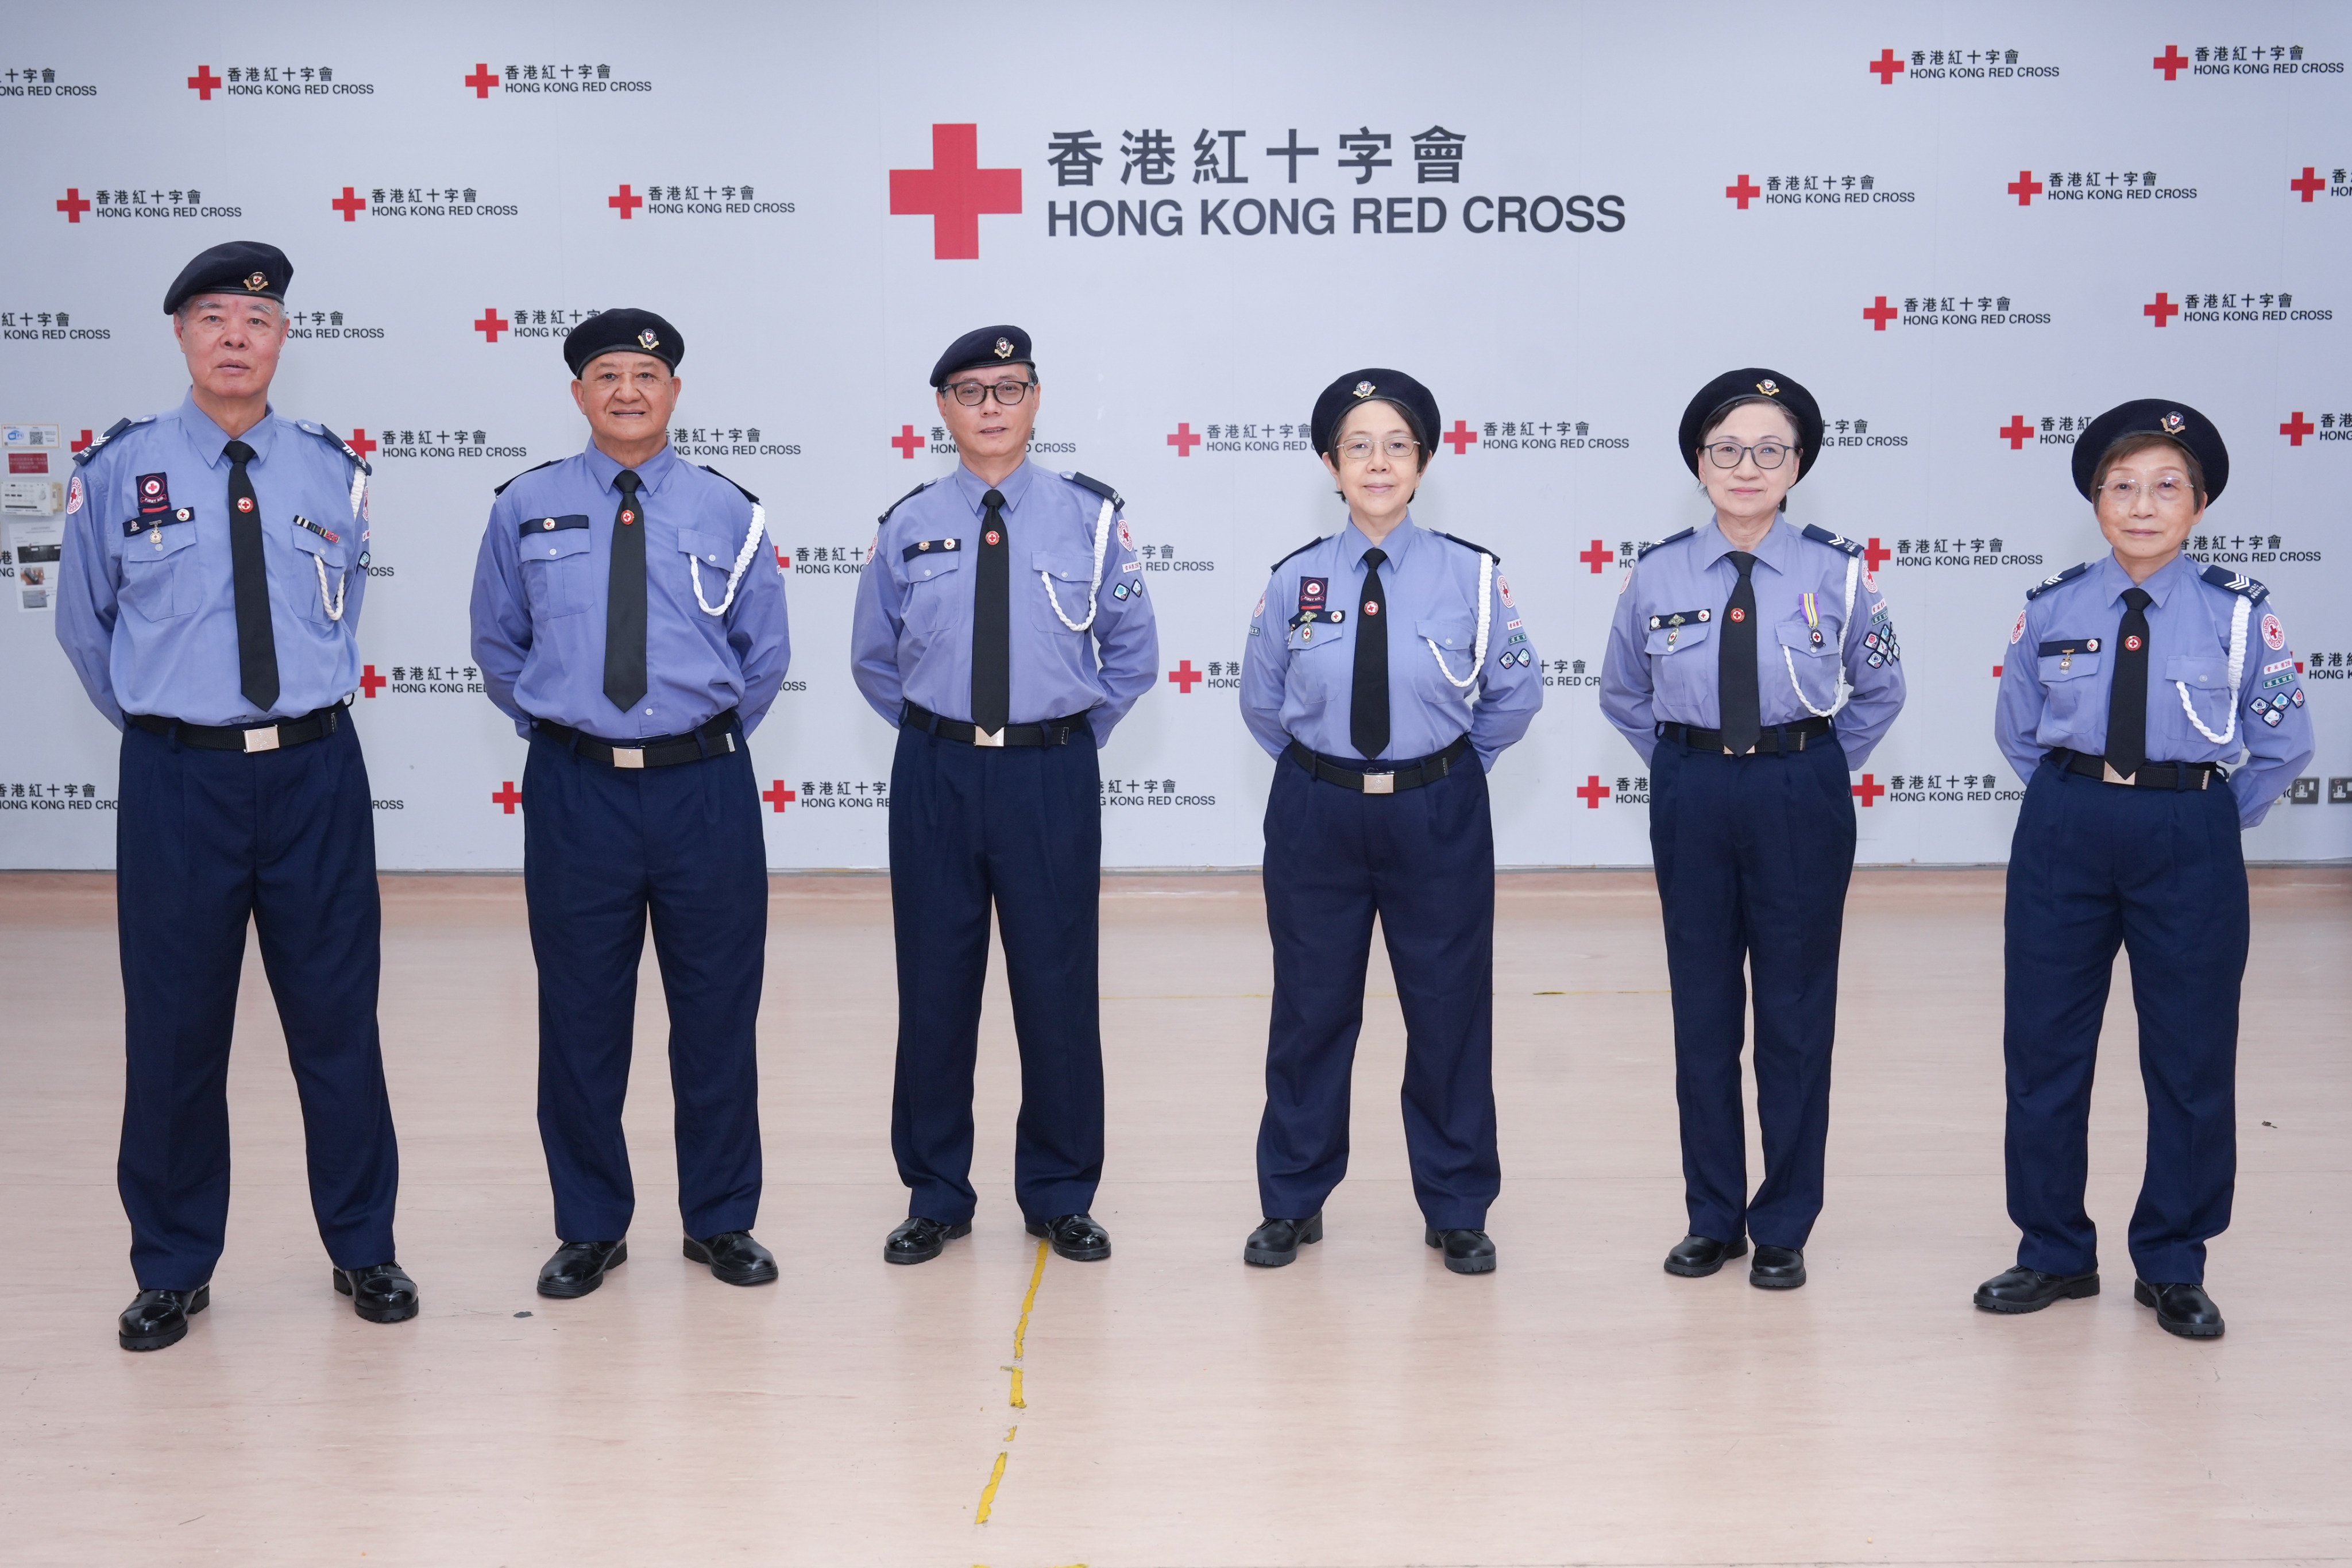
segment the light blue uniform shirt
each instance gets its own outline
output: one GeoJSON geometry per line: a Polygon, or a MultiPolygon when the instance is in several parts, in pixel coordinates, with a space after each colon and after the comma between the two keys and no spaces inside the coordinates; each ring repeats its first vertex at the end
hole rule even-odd
{"type": "Polygon", "coordinates": [[[347,699],[362,677],[356,637],[366,586],[366,465],[324,426],[268,415],[241,437],[256,453],[247,468],[260,518],[280,696],[269,710],[257,710],[242,695],[230,541],[228,436],[195,405],[192,392],[176,410],[124,426],[80,456],[69,495],[59,573],[56,633],[96,707],[120,730],[126,713],[161,716],[205,726],[248,725],[299,716],[347,699]]]}
{"type": "Polygon", "coordinates": [[[781,572],[763,534],[723,615],[709,615],[696,598],[719,608],[752,521],[753,503],[729,480],[679,459],[668,447],[637,468],[646,536],[647,689],[629,710],[619,710],[603,691],[612,539],[622,495],[613,483],[623,466],[593,445],[581,454],[526,472],[507,483],[494,502],[478,561],[472,597],[473,649],[489,699],[528,735],[532,718],[561,723],[611,742],[689,732],[731,707],[748,735],[756,728],[779,691],[789,664],[788,615],[781,572]]]}
{"type": "Polygon", "coordinates": [[[1476,643],[1483,550],[1419,527],[1408,517],[1380,545],[1389,558],[1380,568],[1386,614],[1369,626],[1361,610],[1370,539],[1352,522],[1280,562],[1248,627],[1240,693],[1244,720],[1265,750],[1279,758],[1292,738],[1311,750],[1340,760],[1359,757],[1350,735],[1356,642],[1369,628],[1388,638],[1391,735],[1381,758],[1402,762],[1442,752],[1466,732],[1484,770],[1524,735],[1544,699],[1538,662],[1506,579],[1496,571],[1488,588],[1489,635],[1482,661],[1476,643]]]}
{"type": "MultiPolygon", "coordinates": [[[[2149,761],[2236,763],[2242,749],[2249,758],[2230,778],[2243,827],[2255,826],[2314,754],[2313,729],[2293,651],[2263,584],[2182,555],[2138,584],[2150,595],[2146,743],[2149,761]],[[2235,607],[2249,605],[2242,668],[2233,684],[2228,672],[2235,607]]],[[[2092,756],[2104,756],[2116,643],[2130,577],[2111,555],[2056,575],[2033,590],[2011,633],[1996,705],[1995,739],[2020,775],[2029,780],[2045,752],[2060,746],[2092,756]]]]}
{"type": "MultiPolygon", "coordinates": [[[[998,486],[1008,538],[1011,605],[1009,722],[1026,724],[1087,713],[1098,745],[1158,678],[1156,626],[1139,562],[1116,505],[1094,593],[1095,546],[1105,495],[1025,461],[998,486]]],[[[974,565],[988,484],[961,465],[952,474],[908,496],[884,516],[858,585],[852,630],[852,676],[872,708],[895,727],[908,700],[950,721],[970,722],[974,565]]]]}
{"type": "MultiPolygon", "coordinates": [[[[1760,721],[1767,726],[1804,721],[1832,708],[1841,665],[1853,687],[1850,701],[1833,716],[1834,732],[1852,769],[1860,769],[1894,722],[1907,690],[1892,619],[1874,575],[1857,570],[1850,626],[1845,584],[1862,547],[1818,529],[1802,530],[1778,517],[1752,552],[1760,721]]],[[[1738,573],[1727,557],[1735,548],[1713,521],[1670,538],[1645,551],[1622,587],[1602,667],[1601,710],[1646,762],[1655,751],[1658,724],[1671,721],[1709,730],[1722,725],[1718,689],[1721,626],[1738,573]]]]}

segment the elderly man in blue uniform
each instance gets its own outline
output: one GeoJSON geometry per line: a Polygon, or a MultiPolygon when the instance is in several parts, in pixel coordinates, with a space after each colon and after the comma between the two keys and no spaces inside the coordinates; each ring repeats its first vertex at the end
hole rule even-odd
{"type": "Polygon", "coordinates": [[[1139,563],[1112,488],[1083,475],[1040,471],[1024,456],[1042,395],[1028,334],[1010,325],[982,328],[952,342],[930,374],[939,408],[962,460],[952,475],[913,490],[885,513],[856,592],[851,668],[859,690],[898,734],[892,773],[889,842],[899,1007],[891,1142],[901,1179],[910,1190],[909,1217],[886,1238],[886,1259],[919,1264],[970,1231],[973,1213],[971,1102],[992,902],[1003,937],[1023,1074],[1013,1185],[1028,1229],[1066,1258],[1086,1262],[1109,1257],[1108,1235],[1089,1215],[1105,1157],[1098,1011],[1099,748],[1157,675],[1157,637],[1139,563]]]}
{"type": "Polygon", "coordinates": [[[2072,471],[2112,552],[2055,574],[2032,590],[2011,634],[1994,719],[1997,742],[2027,784],[2009,864],[2005,963],[2008,1213],[2022,1233],[2016,1266],[1978,1289],[1978,1308],[2012,1315],[2099,1293],[2095,1227],[2086,1213],[2087,1119],[2099,1034],[2118,945],[2129,953],[2148,1117],[2145,1178],[2127,1234],[2137,1297],[2176,1336],[2218,1338],[2224,1321],[2203,1286],[2208,1240],[2229,1225],[2235,1173],[2235,1058],[2251,914],[2240,831],[2256,825],[2314,753],[2312,725],[2293,649],[2263,584],[2181,552],[2230,476],[2221,433],[2193,407],[2148,398],[2112,408],[2080,433],[2072,471]]]}
{"type": "Polygon", "coordinates": [[[1651,768],[1650,829],[1669,961],[1688,1235],[1668,1252],[1668,1273],[1707,1277],[1756,1245],[1749,1282],[1761,1289],[1791,1289],[1806,1282],[1803,1250],[1822,1205],[1842,925],[1857,835],[1849,780],[1893,724],[1906,694],[1895,625],[1859,543],[1784,517],[1788,493],[1818,459],[1823,434],[1817,403],[1805,388],[1777,371],[1747,367],[1713,379],[1687,405],[1676,436],[1683,458],[1707,494],[1714,516],[1647,549],[1622,584],[1601,672],[1601,710],[1651,768]],[[1751,1198],[1747,1184],[1741,1066],[1750,973],[1754,980],[1755,1069],[1765,1173],[1751,1198]]]}
{"type": "Polygon", "coordinates": [[[755,1035],[766,935],[766,853],[747,740],[778,694],[790,658],[785,598],[757,499],[715,470],[687,464],[668,446],[669,420],[681,391],[682,334],[652,311],[615,309],[583,321],[563,343],[575,403],[592,429],[583,452],[527,471],[499,488],[479,553],[472,599],[473,647],[488,697],[530,743],[523,781],[526,892],[540,981],[540,1121],[561,1245],[540,1273],[539,1293],[565,1300],[589,1294],[623,1261],[635,1196],[622,1124],[640,958],[649,921],[667,997],[684,1255],[731,1285],[773,1282],[775,1259],[751,1236],[762,1184],[755,1035]]]}
{"type": "Polygon", "coordinates": [[[355,637],[367,585],[368,465],[322,425],[280,417],[268,401],[286,338],[290,262],[274,246],[236,241],[204,251],[179,274],[163,298],[193,386],[171,413],[119,422],[78,457],[68,504],[57,632],[95,706],[122,734],[118,826],[118,912],[125,1003],[127,1087],[118,1173],[140,1293],[117,1327],[123,1349],[150,1352],[177,1342],[208,1301],[228,1210],[230,1151],[226,1081],[247,921],[255,926],[301,1099],[312,1205],[336,1287],[369,1321],[399,1322],[417,1315],[417,1288],[394,1258],[398,1163],[376,1021],[380,958],[380,908],[367,773],[347,704],[362,673],[355,637]]]}
{"type": "Polygon", "coordinates": [[[1485,1226],[1500,1183],[1492,1077],[1494,847],[1486,774],[1530,725],[1544,695],[1534,650],[1492,552],[1416,524],[1410,514],[1443,422],[1429,389],[1402,372],[1370,367],[1339,377],[1318,399],[1309,426],[1316,449],[1348,505],[1348,524],[1277,563],[1248,629],[1240,695],[1244,721],[1276,763],[1265,819],[1264,886],[1276,967],[1257,1163],[1263,1221],[1244,1243],[1244,1262],[1279,1268],[1323,1236],[1323,1205],[1348,1172],[1351,1077],[1375,915],[1386,940],[1408,1035],[1402,1105],[1414,1192],[1425,1221],[1424,1238],[1454,1273],[1492,1272],[1497,1255],[1485,1226]]]}

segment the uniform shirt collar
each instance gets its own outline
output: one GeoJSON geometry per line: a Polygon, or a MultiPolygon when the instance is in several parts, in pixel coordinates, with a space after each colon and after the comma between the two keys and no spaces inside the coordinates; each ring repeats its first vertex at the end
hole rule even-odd
{"type": "MultiPolygon", "coordinates": [[[[1799,535],[1784,516],[1776,516],[1765,537],[1749,552],[1758,561],[1784,574],[1791,570],[1799,535]]],[[[1702,571],[1736,549],[1724,534],[1717,521],[1712,517],[1699,532],[1700,558],[1698,566],[1702,571]]]]}
{"type": "MultiPolygon", "coordinates": [[[[226,470],[229,464],[223,449],[231,438],[196,403],[192,387],[179,410],[177,416],[193,446],[205,457],[208,466],[226,470]]],[[[254,449],[256,464],[266,464],[273,449],[276,421],[273,408],[266,407],[262,419],[239,437],[254,449]]]]}
{"type": "Polygon", "coordinates": [[[993,488],[967,467],[960,463],[953,475],[958,494],[974,516],[978,518],[984,510],[984,497],[992,487],[1003,495],[1005,511],[1017,512],[1032,483],[1034,467],[1024,458],[1021,465],[993,488]]]}
{"type": "MultiPolygon", "coordinates": [[[[679,463],[673,447],[667,443],[653,457],[635,467],[645,493],[659,493],[666,479],[675,471],[679,463]]],[[[625,466],[596,446],[592,438],[585,450],[588,464],[601,489],[619,495],[614,480],[625,466]]]]}
{"type": "MultiPolygon", "coordinates": [[[[2183,552],[2137,585],[2147,592],[2157,608],[2164,606],[2178,585],[2199,575],[2200,568],[2183,552]]],[[[2095,571],[2102,604],[2118,605],[2125,592],[2136,585],[2112,552],[2101,560],[2095,571]]]]}
{"type": "MultiPolygon", "coordinates": [[[[1376,547],[1351,518],[1340,535],[1340,561],[1350,570],[1362,571],[1364,553],[1376,547]]],[[[1408,515],[1378,547],[1383,551],[1390,565],[1399,565],[1412,550],[1416,537],[1423,532],[1408,515]]]]}

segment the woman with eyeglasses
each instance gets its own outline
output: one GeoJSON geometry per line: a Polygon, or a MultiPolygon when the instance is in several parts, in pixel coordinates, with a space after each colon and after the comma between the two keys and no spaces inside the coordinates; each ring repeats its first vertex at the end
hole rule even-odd
{"type": "Polygon", "coordinates": [[[1491,1072],[1494,853],[1486,773],[1527,730],[1544,695],[1535,654],[1493,552],[1416,524],[1411,512],[1442,423],[1432,394],[1405,374],[1373,367],[1339,376],[1316,402],[1309,430],[1347,508],[1345,525],[1280,561],[1249,626],[1240,694],[1246,723],[1277,763],[1265,818],[1264,881],[1275,974],[1258,1167],[1263,1222],[1245,1241],[1244,1262],[1277,1268],[1322,1237],[1324,1202],[1347,1173],[1351,1075],[1375,914],[1383,932],[1408,1033],[1402,1108],[1413,1184],[1430,1246],[1454,1273],[1492,1272],[1496,1252],[1484,1227],[1500,1183],[1491,1072]]]}
{"type": "Polygon", "coordinates": [[[2148,1117],[2145,1178],[2127,1235],[2137,1298],[2171,1334],[2218,1338],[2224,1321],[2202,1285],[2208,1240],[2229,1224],[2235,1172],[2234,1065],[2251,914],[2240,832],[2259,823],[2315,751],[2297,662],[2263,584],[2181,552],[2229,477],[2228,451],[2212,422],[2187,405],[2150,398],[2120,405],[2083,428],[2073,453],[2073,476],[2113,551],[2035,586],[2010,635],[1994,723],[2000,747],[2027,783],[2008,868],[2005,973],[2008,1210],[2022,1235],[2015,1267],[1978,1288],[1979,1309],[2012,1315],[2099,1293],[2095,1229],[2084,1208],[2088,1108],[2098,1039],[2118,945],[2129,952],[2148,1117]]]}
{"type": "Polygon", "coordinates": [[[1601,709],[1651,767],[1650,829],[1669,962],[1688,1233],[1664,1261],[1669,1274],[1703,1278],[1756,1246],[1749,1283],[1771,1290],[1805,1283],[1803,1250],[1821,1205],[1843,912],[1856,841],[1850,779],[1895,720],[1906,690],[1893,623],[1860,544],[1785,517],[1788,494],[1818,458],[1823,431],[1817,403],[1802,385],[1772,370],[1748,367],[1714,378],[1689,402],[1677,444],[1712,506],[1711,519],[1648,547],[1622,583],[1601,674],[1601,709]],[[1755,1066],[1765,1173],[1751,1199],[1747,1184],[1741,1069],[1750,974],[1754,982],[1755,1066]]]}

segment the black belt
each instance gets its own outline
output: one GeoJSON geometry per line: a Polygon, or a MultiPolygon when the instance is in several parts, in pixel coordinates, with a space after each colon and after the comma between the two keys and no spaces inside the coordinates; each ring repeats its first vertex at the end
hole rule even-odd
{"type": "Polygon", "coordinates": [[[1085,714],[1074,715],[1030,724],[1009,724],[994,735],[988,735],[972,723],[947,719],[909,701],[904,704],[902,724],[950,741],[984,747],[1058,747],[1088,724],[1085,714]]]}
{"type": "Polygon", "coordinates": [[[696,762],[737,752],[738,715],[730,708],[691,732],[646,739],[635,745],[617,746],[564,724],[533,719],[533,732],[547,736],[577,755],[623,769],[662,767],[696,762]]]}
{"type": "MultiPolygon", "coordinates": [[[[1830,734],[1833,726],[1828,718],[1814,717],[1801,721],[1764,726],[1751,753],[1803,752],[1809,741],[1830,734]]],[[[1721,731],[1667,721],[1659,725],[1660,737],[1698,751],[1730,754],[1725,746],[1721,731]]]]}
{"type": "Polygon", "coordinates": [[[1362,771],[1348,760],[1334,758],[1312,752],[1294,738],[1284,755],[1320,781],[1370,795],[1387,795],[1421,787],[1448,775],[1455,763],[1469,752],[1472,745],[1466,733],[1440,752],[1398,763],[1379,771],[1362,771]]]}
{"type": "Polygon", "coordinates": [[[320,709],[295,720],[271,721],[250,726],[202,726],[162,716],[125,714],[127,722],[147,731],[168,737],[190,748],[253,753],[277,751],[312,742],[339,729],[341,704],[320,709]]]}
{"type": "Polygon", "coordinates": [[[2179,791],[2206,789],[2216,775],[2227,779],[2226,770],[2217,763],[2145,763],[2136,774],[2126,776],[2113,770],[2104,757],[2090,755],[2064,748],[2055,748],[2047,754],[2049,760],[2063,770],[2082,776],[2126,786],[2179,791]]]}

